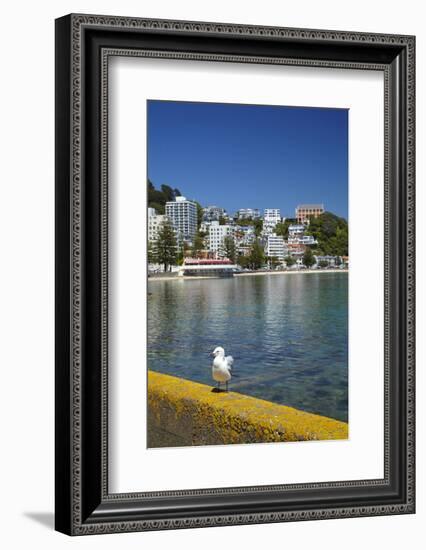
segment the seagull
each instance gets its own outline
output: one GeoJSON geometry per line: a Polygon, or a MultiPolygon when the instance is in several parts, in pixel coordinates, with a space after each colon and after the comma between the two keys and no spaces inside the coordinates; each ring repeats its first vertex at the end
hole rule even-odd
{"type": "Polygon", "coordinates": [[[212,376],[214,380],[218,383],[218,387],[220,390],[220,384],[225,382],[226,391],[228,391],[228,382],[231,378],[231,371],[234,360],[232,356],[225,356],[225,352],[224,348],[219,346],[215,348],[211,355],[214,356],[212,367],[212,376]]]}

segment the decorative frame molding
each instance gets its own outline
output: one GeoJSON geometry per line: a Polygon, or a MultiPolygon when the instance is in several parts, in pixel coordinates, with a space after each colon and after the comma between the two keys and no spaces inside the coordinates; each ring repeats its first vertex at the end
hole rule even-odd
{"type": "Polygon", "coordinates": [[[415,47],[415,37],[330,31],[84,15],[70,15],[56,21],[56,319],[56,529],[73,535],[346,517],[414,513],[414,295],[415,47]],[[385,80],[385,319],[385,450],[384,479],[376,480],[147,493],[108,494],[107,442],[108,366],[107,340],[108,302],[108,169],[107,135],[108,121],[108,58],[118,55],[162,58],[310,66],[383,71],[385,80]],[[188,507],[179,511],[172,504],[177,497],[187,499],[188,507]]]}

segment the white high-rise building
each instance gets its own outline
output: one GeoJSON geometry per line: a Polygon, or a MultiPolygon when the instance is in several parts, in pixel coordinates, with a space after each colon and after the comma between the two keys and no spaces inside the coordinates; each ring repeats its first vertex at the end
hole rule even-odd
{"type": "Polygon", "coordinates": [[[154,208],[148,208],[148,241],[153,242],[157,240],[159,232],[162,226],[167,219],[167,216],[163,215],[159,215],[154,208]]]}
{"type": "Polygon", "coordinates": [[[265,209],[264,212],[264,222],[270,223],[275,225],[281,221],[281,218],[280,209],[265,209]]]}
{"type": "Polygon", "coordinates": [[[175,201],[170,201],[166,203],[166,215],[171,221],[176,231],[178,231],[184,240],[188,241],[192,241],[197,230],[197,207],[195,202],[187,200],[184,196],[177,196],[175,201]]]}
{"type": "Polygon", "coordinates": [[[234,227],[230,225],[220,225],[218,221],[214,221],[209,224],[208,231],[208,245],[209,251],[214,252],[220,252],[223,245],[224,239],[227,237],[234,237],[234,227]]]}
{"type": "Polygon", "coordinates": [[[281,218],[280,209],[264,209],[263,226],[263,230],[264,234],[269,234],[273,233],[276,225],[281,222],[281,218]]]}
{"type": "Polygon", "coordinates": [[[283,237],[272,234],[267,236],[266,244],[265,249],[265,253],[269,258],[276,257],[279,261],[283,261],[288,254],[288,248],[285,242],[283,237]]]}

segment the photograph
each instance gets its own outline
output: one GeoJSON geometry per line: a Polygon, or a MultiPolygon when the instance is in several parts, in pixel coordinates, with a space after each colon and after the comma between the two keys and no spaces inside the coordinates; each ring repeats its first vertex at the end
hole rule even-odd
{"type": "Polygon", "coordinates": [[[148,99],[147,104],[147,367],[147,448],[338,440],[349,439],[348,387],[348,281],[349,277],[348,142],[349,109],[308,106],[262,105],[161,100],[148,99]]]}
{"type": "MultiPolygon", "coordinates": [[[[372,538],[382,537],[384,547],[401,548],[416,511],[415,359],[415,286],[416,54],[422,54],[420,18],[400,10],[383,19],[383,6],[367,10],[329,10],[313,2],[308,11],[251,9],[245,3],[243,15],[205,11],[180,13],[175,4],[138,13],[73,13],[58,6],[55,22],[55,198],[42,197],[55,213],[55,290],[54,297],[55,365],[55,431],[51,404],[31,381],[33,376],[50,392],[53,381],[41,378],[32,358],[17,363],[28,366],[25,403],[48,403],[45,446],[56,458],[40,455],[36,471],[48,473],[50,486],[39,474],[32,478],[50,488],[54,471],[56,534],[75,536],[121,534],[124,546],[136,531],[146,536],[197,537],[207,528],[225,527],[224,546],[238,525],[255,533],[257,524],[270,524],[270,530],[285,529],[286,542],[309,547],[321,540],[360,547],[350,517],[370,527],[372,538]],[[330,535],[324,536],[325,520],[330,520],[330,535]]],[[[12,217],[26,244],[33,232],[21,227],[23,218],[52,225],[30,197],[40,195],[41,185],[34,185],[34,158],[11,162],[10,183],[16,181],[16,167],[28,168],[29,200],[23,200],[22,185],[10,185],[26,214],[12,217]]],[[[8,371],[22,373],[15,365],[17,350],[35,351],[33,339],[23,343],[21,329],[29,311],[46,313],[46,299],[37,284],[33,293],[41,305],[16,316],[17,302],[9,284],[6,288],[19,328],[8,371]]],[[[22,533],[49,508],[27,506],[20,494],[22,533]]],[[[31,260],[15,245],[23,269],[6,270],[20,284],[31,260]]],[[[52,34],[37,14],[35,26],[52,51],[52,34]]],[[[46,140],[33,138],[29,149],[45,159],[46,140]]],[[[30,414],[17,398],[23,425],[11,431],[24,435],[30,414]]],[[[52,124],[29,124],[52,140],[52,124]]],[[[23,443],[17,452],[27,456],[31,438],[8,438],[23,443]]],[[[31,329],[42,327],[50,350],[53,340],[43,324],[31,322],[31,329]]],[[[26,87],[29,71],[11,71],[26,87]]],[[[53,240],[48,238],[49,262],[53,266],[53,240]]],[[[18,137],[22,157],[22,130],[5,134],[18,137]]],[[[40,438],[41,416],[31,433],[40,438]]],[[[40,56],[48,62],[53,80],[52,55],[40,56]]],[[[53,286],[42,268],[42,285],[53,286]]],[[[33,118],[44,112],[39,100],[33,118]]],[[[241,544],[241,535],[235,531],[233,542],[241,544]]]]}

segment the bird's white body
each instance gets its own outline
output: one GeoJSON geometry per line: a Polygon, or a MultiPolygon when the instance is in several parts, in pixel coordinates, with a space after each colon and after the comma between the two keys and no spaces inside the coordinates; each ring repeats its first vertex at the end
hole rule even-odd
{"type": "Polygon", "coordinates": [[[212,376],[215,381],[219,383],[227,383],[231,379],[232,375],[231,373],[232,367],[234,361],[232,356],[225,357],[225,350],[221,347],[217,347],[213,352],[214,358],[212,366],[212,376]]]}

